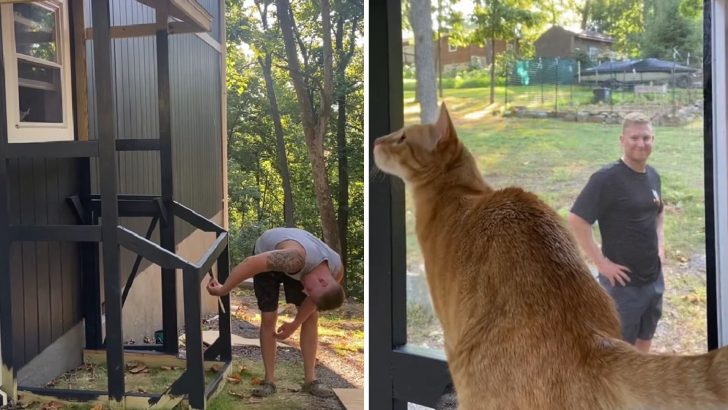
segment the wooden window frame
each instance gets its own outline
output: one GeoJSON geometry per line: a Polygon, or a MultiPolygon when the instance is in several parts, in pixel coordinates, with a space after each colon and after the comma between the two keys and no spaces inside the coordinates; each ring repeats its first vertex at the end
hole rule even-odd
{"type": "Polygon", "coordinates": [[[58,65],[61,78],[61,101],[62,123],[21,122],[18,108],[19,90],[19,82],[17,66],[18,58],[15,46],[15,35],[13,13],[13,3],[0,5],[0,17],[2,21],[3,39],[3,60],[5,65],[6,113],[6,119],[8,127],[8,143],[17,143],[63,141],[74,140],[74,126],[72,96],[72,75],[71,71],[72,63],[70,52],[71,47],[68,4],[68,0],[48,0],[35,2],[33,4],[56,12],[57,33],[58,65]]]}

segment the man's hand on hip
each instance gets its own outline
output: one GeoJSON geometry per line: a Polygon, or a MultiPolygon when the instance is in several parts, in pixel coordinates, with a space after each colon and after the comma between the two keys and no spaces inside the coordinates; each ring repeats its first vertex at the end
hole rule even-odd
{"type": "Polygon", "coordinates": [[[615,283],[619,283],[622,287],[627,285],[625,284],[631,280],[628,274],[631,271],[627,267],[615,263],[604,257],[597,267],[599,271],[603,276],[607,278],[612,286],[615,286],[615,283]]]}

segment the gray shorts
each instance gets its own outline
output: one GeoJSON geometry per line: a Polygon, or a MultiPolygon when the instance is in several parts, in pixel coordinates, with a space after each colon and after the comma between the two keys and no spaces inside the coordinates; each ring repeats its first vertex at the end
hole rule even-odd
{"type": "Polygon", "coordinates": [[[659,320],[662,314],[662,305],[664,290],[664,279],[661,273],[654,282],[640,286],[622,286],[618,284],[612,286],[607,278],[599,274],[599,281],[602,286],[615,301],[620,318],[623,340],[634,345],[637,338],[644,340],[652,340],[659,320]]]}

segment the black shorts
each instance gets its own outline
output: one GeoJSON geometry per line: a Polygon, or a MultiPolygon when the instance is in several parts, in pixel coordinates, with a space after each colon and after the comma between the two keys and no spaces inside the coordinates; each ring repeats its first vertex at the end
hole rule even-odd
{"type": "Polygon", "coordinates": [[[636,339],[651,340],[653,337],[662,314],[662,306],[664,290],[664,279],[661,272],[656,281],[642,286],[622,286],[618,284],[612,286],[608,280],[600,274],[599,279],[600,283],[614,300],[619,314],[622,331],[622,339],[634,345],[636,339]]]}
{"type": "Polygon", "coordinates": [[[283,283],[286,302],[295,304],[296,306],[300,306],[307,296],[303,292],[304,288],[302,282],[292,278],[287,274],[280,272],[264,272],[254,276],[254,288],[259,309],[263,312],[269,312],[276,311],[278,307],[280,284],[283,283]]]}

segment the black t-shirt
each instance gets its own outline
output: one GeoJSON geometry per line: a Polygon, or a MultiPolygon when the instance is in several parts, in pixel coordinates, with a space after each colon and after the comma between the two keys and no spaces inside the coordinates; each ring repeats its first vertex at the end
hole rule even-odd
{"type": "Polygon", "coordinates": [[[656,226],[657,215],[663,210],[660,178],[655,169],[648,165],[645,173],[636,172],[619,160],[594,173],[576,200],[571,211],[591,224],[598,222],[602,240],[602,253],[613,262],[628,267],[631,271],[628,285],[635,286],[647,284],[656,280],[661,271],[656,226]]]}

